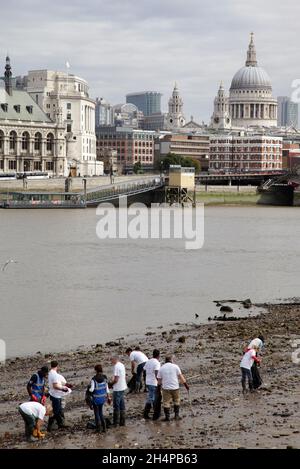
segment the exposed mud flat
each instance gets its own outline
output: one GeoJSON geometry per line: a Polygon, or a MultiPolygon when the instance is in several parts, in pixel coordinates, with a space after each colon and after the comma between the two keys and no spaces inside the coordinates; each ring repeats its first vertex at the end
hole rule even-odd
{"type": "MultiPolygon", "coordinates": [[[[5,448],[285,448],[289,447],[300,448],[300,391],[299,387],[300,365],[293,363],[292,356],[296,340],[300,338],[300,305],[282,304],[268,307],[269,312],[241,321],[204,324],[177,324],[168,330],[160,328],[147,330],[144,337],[120,339],[119,343],[80,348],[72,352],[49,355],[36,354],[32,357],[9,360],[0,370],[0,447],[5,448]],[[111,375],[110,355],[117,352],[123,355],[127,346],[139,344],[150,355],[154,348],[161,348],[162,360],[167,353],[174,353],[177,361],[186,377],[201,376],[190,381],[191,389],[192,413],[186,390],[182,388],[182,420],[178,422],[146,421],[141,417],[146,394],[127,395],[127,426],[109,430],[105,436],[86,429],[86,424],[94,415],[84,404],[84,391],[93,373],[93,366],[97,363],[103,363],[107,376],[111,375]],[[32,372],[53,358],[59,359],[62,372],[70,383],[74,384],[74,391],[69,399],[65,412],[70,429],[53,431],[42,441],[31,444],[24,441],[22,420],[17,411],[17,405],[27,399],[26,383],[32,372]],[[264,382],[262,389],[256,393],[243,397],[241,392],[239,364],[243,347],[248,340],[261,333],[266,337],[266,347],[260,371],[264,382]]],[[[123,357],[130,377],[128,357],[123,357]]],[[[110,414],[108,406],[105,413],[110,414]]]]}

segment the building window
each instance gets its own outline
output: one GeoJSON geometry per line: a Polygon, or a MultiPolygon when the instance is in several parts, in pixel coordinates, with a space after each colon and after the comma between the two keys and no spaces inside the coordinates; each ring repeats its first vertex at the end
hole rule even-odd
{"type": "Polygon", "coordinates": [[[53,171],[54,167],[54,163],[52,162],[46,162],[46,170],[49,171],[53,171]]]}
{"type": "Polygon", "coordinates": [[[20,113],[20,108],[21,110],[20,105],[14,105],[14,108],[17,113],[20,113]]]}
{"type": "Polygon", "coordinates": [[[29,114],[32,114],[33,112],[33,106],[32,105],[28,105],[27,107],[26,105],[26,109],[29,114]]]}
{"type": "Polygon", "coordinates": [[[4,147],[4,135],[3,131],[0,131],[0,151],[3,151],[4,147]]]}
{"type": "Polygon", "coordinates": [[[29,132],[23,132],[22,137],[22,147],[21,147],[23,151],[28,151],[29,147],[29,143],[30,137],[28,133],[29,132]]]}
{"type": "Polygon", "coordinates": [[[41,151],[42,145],[42,137],[41,132],[40,134],[39,132],[35,134],[34,143],[34,150],[39,151],[41,151]]]}
{"type": "Polygon", "coordinates": [[[72,125],[71,124],[67,124],[67,131],[69,134],[72,130],[72,125]]]}
{"type": "Polygon", "coordinates": [[[67,103],[67,109],[70,110],[71,110],[71,103],[67,103]]]}
{"type": "Polygon", "coordinates": [[[1,107],[4,112],[7,112],[8,110],[8,104],[7,103],[3,103],[2,102],[1,107]]]}
{"type": "Polygon", "coordinates": [[[42,169],[42,167],[41,162],[35,161],[34,162],[34,170],[37,171],[41,171],[42,169]]]}
{"type": "Polygon", "coordinates": [[[9,160],[9,170],[16,170],[16,160],[9,160]]]}
{"type": "Polygon", "coordinates": [[[49,133],[47,136],[47,142],[46,144],[47,152],[49,152],[53,153],[54,147],[54,137],[52,133],[49,133]]]}
{"type": "Polygon", "coordinates": [[[16,150],[17,135],[15,131],[11,131],[9,136],[10,146],[10,150],[16,150]]]}

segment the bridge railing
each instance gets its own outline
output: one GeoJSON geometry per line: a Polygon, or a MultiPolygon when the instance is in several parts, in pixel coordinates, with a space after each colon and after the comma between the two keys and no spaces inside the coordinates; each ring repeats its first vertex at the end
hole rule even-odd
{"type": "Polygon", "coordinates": [[[109,187],[104,188],[100,188],[96,190],[91,190],[87,193],[86,198],[86,202],[109,200],[123,195],[127,195],[134,194],[160,187],[164,184],[164,180],[160,177],[156,177],[156,178],[140,180],[135,182],[127,183],[119,183],[109,187]]]}

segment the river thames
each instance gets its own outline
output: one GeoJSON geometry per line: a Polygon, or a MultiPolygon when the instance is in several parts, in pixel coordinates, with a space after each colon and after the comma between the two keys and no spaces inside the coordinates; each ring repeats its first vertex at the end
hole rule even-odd
{"type": "Polygon", "coordinates": [[[100,343],[132,333],[141,333],[150,328],[195,320],[195,312],[199,315],[198,321],[206,321],[208,316],[216,314],[215,299],[250,299],[254,302],[275,301],[299,295],[300,262],[299,252],[300,214],[299,208],[275,207],[223,207],[205,207],[205,242],[202,249],[187,251],[182,240],[99,240],[96,235],[97,216],[95,210],[1,210],[0,215],[0,261],[3,265],[7,259],[14,259],[19,263],[8,265],[4,272],[0,271],[1,319],[0,338],[6,342],[8,356],[31,354],[40,351],[62,351],[81,345],[100,343]]]}

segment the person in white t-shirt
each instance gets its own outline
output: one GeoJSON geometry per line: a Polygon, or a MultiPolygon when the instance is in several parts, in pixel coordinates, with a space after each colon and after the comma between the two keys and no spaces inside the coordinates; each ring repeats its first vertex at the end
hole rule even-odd
{"type": "Polygon", "coordinates": [[[125,410],[125,392],[127,388],[126,377],[126,372],[124,364],[120,361],[118,356],[114,356],[110,359],[113,365],[113,380],[108,385],[113,388],[113,425],[116,426],[119,424],[121,426],[125,426],[125,417],[126,419],[125,410]]]}
{"type": "Polygon", "coordinates": [[[64,412],[62,406],[62,397],[66,394],[70,393],[70,385],[66,384],[62,384],[64,378],[58,372],[58,361],[51,361],[51,369],[48,375],[48,379],[50,399],[52,403],[53,409],[53,416],[49,418],[47,430],[50,432],[52,429],[55,419],[59,428],[66,428],[64,420],[64,412]]]}
{"type": "MultiPolygon", "coordinates": [[[[262,384],[262,380],[260,374],[259,368],[257,363],[254,360],[251,370],[253,385],[253,389],[258,389],[262,384]]],[[[259,336],[253,339],[248,346],[248,350],[254,347],[255,346],[259,347],[258,348],[256,355],[257,356],[259,356],[262,352],[264,348],[265,338],[261,335],[259,335],[259,336]]]]}
{"type": "MultiPolygon", "coordinates": [[[[132,375],[136,374],[135,392],[139,392],[141,388],[141,384],[144,367],[147,361],[148,361],[148,357],[142,352],[141,352],[139,347],[138,346],[133,350],[132,348],[128,348],[125,353],[129,356],[131,363],[131,369],[132,375]],[[136,371],[135,369],[136,366],[136,371]]],[[[147,390],[146,388],[145,386],[145,390],[147,390]]]]}
{"type": "Polygon", "coordinates": [[[154,404],[156,397],[158,383],[157,376],[161,366],[159,361],[160,353],[156,348],[153,352],[153,358],[148,360],[144,366],[144,370],[146,374],[146,385],[148,393],[147,398],[145,405],[143,416],[146,419],[150,419],[149,415],[152,405],[154,408],[154,404]]]}
{"type": "Polygon", "coordinates": [[[257,356],[258,346],[254,344],[253,348],[247,349],[242,358],[240,365],[242,376],[242,380],[241,380],[243,392],[245,394],[247,390],[246,387],[246,382],[248,379],[248,383],[250,391],[253,391],[253,379],[251,371],[252,366],[254,362],[260,363],[260,361],[258,357],[257,356]]]}
{"type": "Polygon", "coordinates": [[[162,365],[158,373],[158,384],[162,386],[163,402],[164,411],[165,415],[165,421],[170,421],[170,407],[173,401],[174,408],[175,418],[178,421],[180,419],[179,415],[180,403],[180,393],[179,388],[180,382],[184,385],[188,392],[189,390],[189,386],[186,381],[186,380],[179,367],[174,362],[173,364],[172,356],[167,356],[164,365],[162,365]]]}
{"type": "Polygon", "coordinates": [[[19,412],[24,420],[25,426],[25,434],[27,441],[32,442],[36,441],[36,437],[35,439],[33,435],[34,432],[37,438],[42,438],[46,435],[41,432],[41,427],[43,423],[45,416],[51,415],[52,411],[52,407],[49,405],[45,406],[38,402],[34,401],[30,401],[24,403],[19,406],[19,412]]]}

